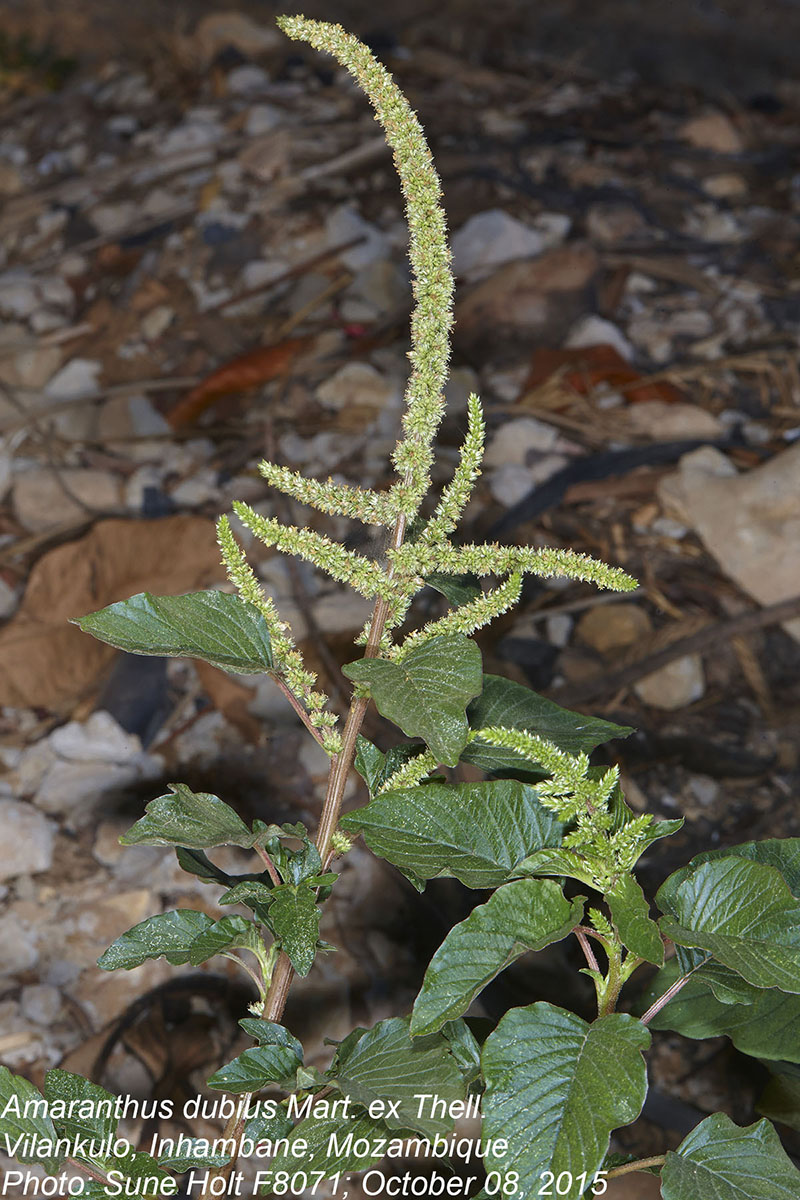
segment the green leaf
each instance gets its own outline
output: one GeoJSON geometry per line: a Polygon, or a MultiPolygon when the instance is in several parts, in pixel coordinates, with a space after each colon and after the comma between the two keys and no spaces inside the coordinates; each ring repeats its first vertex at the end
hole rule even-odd
{"type": "Polygon", "coordinates": [[[67,1116],[54,1118],[54,1123],[59,1134],[73,1140],[77,1138],[95,1139],[99,1142],[115,1133],[118,1121],[114,1113],[116,1097],[104,1089],[79,1075],[59,1069],[52,1069],[45,1074],[44,1095],[49,1105],[64,1104],[67,1116]]]}
{"type": "MultiPolygon", "coordinates": [[[[752,1004],[726,1004],[716,998],[701,970],[686,983],[683,988],[650,1022],[651,1028],[678,1032],[686,1037],[699,1040],[726,1035],[742,1053],[768,1060],[779,1060],[800,1063],[800,997],[774,989],[759,989],[752,1004]]],[[[647,1006],[664,994],[680,973],[678,964],[673,959],[655,976],[642,1003],[647,1006]]]]}
{"type": "Polygon", "coordinates": [[[434,1032],[446,1022],[461,1016],[488,983],[526,951],[536,951],[567,936],[582,919],[584,898],[568,903],[559,886],[549,881],[520,880],[500,887],[486,903],[475,908],[467,919],[452,928],[430,962],[412,1013],[411,1032],[416,1035],[434,1032]]]}
{"type": "MultiPolygon", "coordinates": [[[[499,676],[484,674],[482,694],[468,707],[468,718],[471,730],[478,730],[495,726],[524,730],[550,740],[561,749],[570,753],[589,752],[606,741],[629,736],[632,730],[597,718],[569,711],[523,686],[499,676]]],[[[531,763],[512,750],[493,746],[477,738],[468,745],[461,757],[486,771],[531,771],[531,763]]]]}
{"type": "Polygon", "coordinates": [[[623,943],[634,955],[658,966],[664,962],[664,944],[657,925],[649,915],[649,906],[640,886],[631,875],[624,875],[606,896],[611,912],[612,920],[623,943]]]}
{"type": "Polygon", "coordinates": [[[213,919],[203,912],[187,909],[171,911],[151,917],[133,927],[116,939],[97,961],[102,970],[131,969],[140,965],[148,959],[164,956],[173,966],[189,962],[190,948],[195,939],[215,925],[213,919]]]}
{"type": "Polygon", "coordinates": [[[434,572],[425,578],[425,583],[443,595],[453,607],[457,607],[470,602],[478,597],[482,591],[478,577],[470,574],[458,575],[451,576],[434,572]]]}
{"type": "Polygon", "coordinates": [[[229,887],[234,885],[239,877],[232,876],[215,865],[202,851],[185,847],[176,847],[176,855],[179,865],[186,873],[194,875],[204,883],[219,884],[229,887]]]}
{"type": "Polygon", "coordinates": [[[795,1200],[800,1193],[800,1174],[787,1156],[773,1127],[765,1119],[745,1128],[738,1127],[724,1114],[717,1113],[702,1121],[683,1141],[676,1152],[668,1152],[661,1176],[661,1189],[664,1200],[699,1200],[707,1197],[714,1200],[795,1200]]]}
{"type": "Polygon", "coordinates": [[[234,810],[216,796],[206,793],[196,793],[183,784],[168,784],[172,794],[159,797],[147,804],[144,815],[120,840],[121,844],[171,845],[176,847],[205,848],[231,844],[250,849],[256,840],[256,834],[250,831],[234,810]]]}
{"type": "Polygon", "coordinates": [[[465,1083],[446,1039],[440,1036],[412,1039],[409,1030],[409,1018],[391,1018],[378,1023],[352,1043],[348,1041],[340,1046],[334,1074],[328,1075],[332,1082],[355,1103],[366,1107],[374,1100],[391,1100],[399,1104],[398,1113],[383,1118],[389,1129],[412,1129],[430,1137],[448,1132],[454,1124],[452,1117],[431,1114],[428,1103],[420,1114],[420,1095],[431,1095],[448,1103],[465,1097],[465,1083]]]}
{"type": "Polygon", "coordinates": [[[515,780],[498,780],[480,783],[434,784],[383,793],[364,807],[349,813],[339,822],[344,830],[363,833],[366,843],[377,855],[424,880],[450,874],[470,888],[491,888],[507,881],[533,848],[559,845],[564,827],[539,803],[534,789],[515,780]]]}
{"type": "Polygon", "coordinates": [[[372,743],[362,736],[358,735],[354,766],[366,783],[371,796],[378,792],[398,769],[425,749],[421,744],[402,744],[392,748],[384,754],[372,743]]]}
{"type": "Polygon", "coordinates": [[[421,737],[440,762],[454,766],[466,744],[469,730],[466,715],[467,703],[480,692],[482,685],[481,655],[475,642],[460,634],[443,634],[430,638],[412,649],[399,663],[379,658],[363,659],[343,667],[344,674],[354,682],[366,686],[381,714],[396,724],[410,737],[421,737]]]}
{"type": "Polygon", "coordinates": [[[594,886],[594,872],[591,864],[583,854],[571,849],[560,847],[539,850],[528,856],[519,864],[514,873],[520,875],[566,876],[577,880],[590,886],[594,886]]]}
{"type": "Polygon", "coordinates": [[[120,649],[137,654],[197,658],[228,671],[240,674],[259,674],[273,670],[273,663],[268,626],[263,616],[255,607],[236,596],[219,591],[208,591],[176,596],[158,596],[142,593],[73,621],[84,631],[120,649]]]}
{"type": "Polygon", "coordinates": [[[55,1143],[58,1136],[54,1125],[48,1114],[47,1103],[35,1086],[22,1076],[14,1075],[4,1066],[0,1067],[0,1132],[4,1140],[8,1139],[6,1148],[22,1164],[38,1163],[44,1166],[49,1174],[54,1174],[62,1163],[64,1155],[54,1156],[51,1147],[42,1144],[43,1154],[36,1153],[36,1144],[55,1143]],[[25,1153],[22,1142],[16,1150],[15,1145],[20,1138],[34,1139],[31,1147],[32,1153],[25,1153]]]}
{"type": "MultiPolygon", "coordinates": [[[[182,1135],[178,1140],[179,1146],[175,1153],[162,1155],[158,1160],[159,1166],[179,1173],[183,1173],[195,1167],[201,1167],[222,1166],[230,1160],[228,1154],[211,1154],[211,1140],[204,1138],[190,1138],[182,1135]]],[[[102,1192],[103,1196],[107,1199],[109,1192],[102,1192]]]]}
{"type": "Polygon", "coordinates": [[[687,865],[673,873],[662,886],[660,894],[667,907],[664,911],[668,911],[678,887],[704,863],[722,858],[741,858],[765,864],[780,871],[793,895],[800,898],[800,837],[749,842],[721,849],[704,852],[694,857],[687,865]]]}
{"type": "Polygon", "coordinates": [[[441,1032],[448,1044],[450,1050],[461,1071],[464,1082],[468,1085],[472,1084],[480,1075],[480,1046],[475,1036],[463,1017],[446,1022],[443,1026],[441,1032]]]}
{"type": "Polygon", "coordinates": [[[317,946],[320,911],[316,904],[316,894],[306,882],[298,886],[291,884],[284,884],[272,889],[269,917],[272,928],[297,973],[301,976],[307,975],[314,961],[317,946]]]}
{"type": "MultiPolygon", "coordinates": [[[[289,1035],[290,1042],[276,1034],[273,1041],[268,1041],[268,1032],[265,1028],[259,1035],[261,1045],[245,1050],[242,1054],[219,1069],[208,1080],[208,1086],[236,1094],[257,1092],[271,1083],[280,1083],[290,1088],[297,1068],[302,1065],[302,1048],[298,1054],[299,1043],[289,1035]]],[[[263,1022],[265,1027],[272,1022],[263,1022]]],[[[256,1026],[263,1023],[255,1021],[256,1026]]]]}
{"type": "Polygon", "coordinates": [[[263,1018],[244,1018],[239,1021],[240,1026],[260,1045],[272,1045],[291,1049],[302,1063],[303,1051],[301,1043],[290,1031],[280,1024],[263,1018]]]}
{"type": "Polygon", "coordinates": [[[225,916],[200,932],[189,947],[188,963],[199,965],[219,953],[237,948],[247,949],[257,953],[263,952],[264,944],[254,923],[241,916],[225,916]]]}
{"type": "Polygon", "coordinates": [[[246,1121],[244,1135],[255,1143],[266,1140],[274,1142],[291,1134],[294,1127],[292,1121],[280,1107],[274,1115],[270,1114],[266,1109],[255,1114],[246,1121]]]}
{"type": "Polygon", "coordinates": [[[756,1109],[759,1114],[774,1121],[778,1121],[796,1130],[800,1130],[800,1070],[795,1064],[770,1064],[772,1077],[759,1098],[756,1109]]]}
{"type": "Polygon", "coordinates": [[[679,945],[707,950],[720,962],[742,975],[748,982],[763,988],[778,987],[787,992],[800,993],[800,908],[779,871],[772,867],[737,857],[724,857],[698,865],[673,892],[670,879],[657,893],[657,904],[668,913],[660,922],[663,933],[679,945]]]}
{"type": "Polygon", "coordinates": [[[372,1119],[365,1114],[356,1114],[344,1122],[340,1116],[318,1117],[311,1116],[299,1121],[289,1139],[290,1152],[277,1155],[270,1164],[270,1172],[286,1171],[292,1176],[297,1173],[299,1160],[291,1151],[292,1144],[302,1140],[306,1142],[308,1152],[302,1161],[305,1172],[324,1171],[328,1178],[338,1172],[362,1170],[374,1165],[384,1157],[384,1149],[372,1149],[378,1140],[384,1144],[388,1131],[383,1122],[372,1119]]]}
{"type": "Polygon", "coordinates": [[[483,1100],[483,1138],[507,1138],[509,1150],[504,1157],[486,1156],[487,1170],[520,1172],[519,1194],[534,1195],[544,1171],[571,1175],[571,1187],[563,1195],[569,1200],[577,1200],[581,1193],[581,1173],[591,1178],[603,1162],[613,1130],[638,1118],[648,1089],[643,1054],[651,1039],[646,1028],[630,1015],[617,1013],[602,1017],[590,1025],[577,1016],[543,1001],[508,1012],[484,1044],[482,1063],[487,1085],[483,1100]]]}

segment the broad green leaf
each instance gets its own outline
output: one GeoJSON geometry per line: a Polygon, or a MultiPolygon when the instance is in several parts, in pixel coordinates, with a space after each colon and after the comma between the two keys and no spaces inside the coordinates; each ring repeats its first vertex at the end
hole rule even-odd
{"type": "Polygon", "coordinates": [[[183,847],[176,847],[176,855],[179,865],[186,873],[196,875],[202,882],[232,887],[240,877],[233,877],[218,867],[200,850],[183,847]]]}
{"type": "Polygon", "coordinates": [[[179,909],[156,915],[136,925],[117,938],[97,961],[102,970],[131,969],[140,965],[148,959],[164,956],[173,966],[189,962],[190,948],[195,939],[214,925],[213,918],[202,912],[188,909],[179,909]]]}
{"type": "MultiPolygon", "coordinates": [[[[212,1154],[212,1141],[205,1138],[190,1138],[182,1134],[178,1139],[173,1153],[165,1153],[157,1160],[160,1167],[179,1173],[183,1173],[194,1167],[202,1167],[221,1166],[229,1161],[229,1156],[224,1154],[212,1154]]],[[[103,1197],[107,1200],[108,1193],[103,1191],[103,1197]]]]}
{"type": "Polygon", "coordinates": [[[296,972],[301,976],[307,975],[314,961],[317,946],[320,910],[317,906],[315,893],[307,882],[297,886],[285,883],[273,889],[269,913],[270,922],[275,935],[280,941],[296,972]]]}
{"type": "Polygon", "coordinates": [[[302,1063],[303,1055],[302,1045],[284,1025],[262,1018],[242,1018],[239,1023],[246,1033],[263,1046],[273,1045],[290,1049],[302,1063]]]}
{"type": "Polygon", "coordinates": [[[481,656],[476,643],[461,634],[444,634],[432,637],[410,651],[400,663],[378,658],[363,659],[344,666],[344,674],[354,682],[367,686],[378,710],[397,725],[410,737],[421,737],[440,762],[454,767],[467,742],[468,732],[466,709],[468,702],[480,692],[482,685],[481,656]]]}
{"type": "Polygon", "coordinates": [[[242,1054],[219,1069],[208,1080],[208,1086],[236,1094],[257,1092],[271,1083],[282,1083],[289,1088],[297,1068],[302,1065],[302,1054],[298,1054],[294,1046],[275,1042],[263,1042],[258,1046],[245,1050],[242,1054]]]}
{"type": "Polygon", "coordinates": [[[659,894],[667,907],[664,911],[668,910],[677,888],[704,863],[722,858],[738,857],[770,866],[780,871],[793,895],[800,898],[800,837],[749,842],[729,847],[704,852],[694,857],[687,865],[673,873],[664,883],[659,894]]]}
{"type": "Polygon", "coordinates": [[[446,1039],[441,1036],[411,1039],[408,1019],[391,1018],[381,1022],[361,1035],[344,1053],[340,1045],[335,1074],[330,1076],[332,1082],[355,1103],[366,1107],[374,1100],[391,1100],[400,1105],[397,1114],[387,1114],[382,1118],[390,1129],[411,1129],[430,1137],[448,1132],[454,1125],[453,1118],[430,1112],[431,1103],[421,1104],[420,1095],[435,1096],[446,1103],[463,1099],[465,1095],[465,1083],[446,1039]]]}
{"type": "Polygon", "coordinates": [[[256,1143],[268,1140],[272,1143],[279,1139],[287,1137],[292,1133],[294,1126],[284,1109],[280,1108],[272,1116],[266,1109],[256,1113],[245,1122],[244,1136],[256,1143]]]}
{"type": "Polygon", "coordinates": [[[58,1135],[54,1125],[48,1114],[47,1102],[33,1084],[23,1077],[11,1073],[7,1067],[0,1065],[0,1133],[9,1156],[24,1164],[39,1163],[51,1174],[55,1173],[63,1160],[63,1156],[53,1156],[52,1149],[58,1135]],[[37,1153],[37,1145],[41,1145],[44,1154],[37,1153]],[[25,1145],[30,1145],[30,1152],[26,1152],[25,1145]]]}
{"type": "Polygon", "coordinates": [[[412,1012],[411,1033],[416,1035],[434,1032],[446,1022],[461,1016],[488,983],[526,951],[536,951],[567,936],[582,919],[584,898],[568,903],[559,886],[550,881],[520,880],[500,887],[486,903],[475,908],[467,919],[452,928],[430,962],[412,1012]]]}
{"type": "Polygon", "coordinates": [[[769,1122],[762,1120],[746,1128],[737,1127],[725,1114],[717,1113],[705,1119],[687,1136],[675,1152],[668,1152],[661,1176],[661,1189],[664,1200],[768,1200],[796,1200],[800,1192],[800,1173],[793,1165],[783,1149],[777,1134],[769,1122]]]}
{"type": "Polygon", "coordinates": [[[192,848],[206,848],[229,844],[251,849],[257,837],[251,832],[231,807],[212,794],[192,792],[185,784],[170,784],[171,794],[159,797],[147,804],[144,815],[120,840],[121,844],[169,845],[192,848]]]}
{"type": "Polygon", "coordinates": [[[591,865],[583,854],[571,849],[560,847],[540,849],[528,856],[519,864],[513,874],[522,875],[567,876],[594,887],[594,873],[591,865]]]}
{"type": "Polygon", "coordinates": [[[302,1161],[302,1169],[307,1172],[322,1171],[329,1177],[339,1172],[363,1170],[374,1165],[384,1157],[384,1148],[388,1130],[382,1121],[374,1120],[364,1114],[357,1114],[344,1121],[340,1116],[317,1117],[311,1116],[299,1121],[289,1139],[290,1146],[300,1140],[306,1141],[307,1149],[306,1157],[301,1160],[290,1153],[276,1155],[270,1164],[271,1172],[286,1171],[292,1176],[298,1172],[298,1163],[302,1161]]]}
{"type": "Polygon", "coordinates": [[[441,1030],[442,1034],[446,1039],[451,1052],[460,1069],[465,1082],[467,1086],[480,1076],[480,1046],[474,1034],[463,1018],[459,1018],[445,1023],[441,1030]]]}
{"type": "Polygon", "coordinates": [[[118,1121],[114,1113],[116,1097],[104,1089],[79,1075],[59,1069],[51,1069],[45,1075],[44,1095],[53,1112],[61,1111],[57,1106],[63,1104],[66,1115],[54,1117],[54,1123],[60,1136],[65,1136],[73,1140],[77,1138],[95,1139],[98,1143],[115,1133],[118,1121]]]}
{"type": "Polygon", "coordinates": [[[263,616],[255,607],[236,596],[218,591],[208,591],[175,596],[158,596],[142,593],[76,620],[75,624],[95,637],[120,649],[138,654],[197,658],[228,671],[240,674],[259,674],[273,670],[273,663],[268,626],[263,616]]]}
{"type": "MultiPolygon", "coordinates": [[[[651,1028],[678,1032],[684,1036],[698,1040],[726,1035],[742,1053],[768,1060],[779,1060],[800,1063],[800,997],[774,989],[758,989],[756,1001],[748,1005],[723,1003],[715,997],[701,969],[683,988],[650,1022],[651,1028]]],[[[680,972],[676,960],[671,960],[655,977],[641,1003],[646,1007],[667,991],[680,972]]]]}
{"type": "Polygon", "coordinates": [[[631,875],[624,875],[606,896],[611,912],[612,920],[624,945],[635,955],[660,967],[664,960],[664,944],[657,925],[649,915],[649,906],[640,886],[631,875]]]}
{"type": "Polygon", "coordinates": [[[772,867],[737,857],[724,857],[700,865],[672,892],[671,886],[659,890],[656,898],[659,906],[669,914],[661,920],[662,932],[677,944],[709,951],[716,959],[740,974],[750,983],[763,988],[778,987],[787,992],[800,993],[800,908],[779,871],[772,867]]]}
{"type": "Polygon", "coordinates": [[[725,1004],[752,1004],[762,989],[749,983],[732,969],[715,960],[709,951],[676,946],[676,960],[680,967],[680,973],[703,981],[718,1000],[725,1004]]]}
{"type": "Polygon", "coordinates": [[[360,734],[357,739],[357,748],[354,764],[355,768],[365,781],[371,796],[380,790],[398,769],[425,749],[421,744],[402,744],[392,748],[385,754],[360,734]]]}
{"type": "Polygon", "coordinates": [[[779,1063],[781,1064],[768,1064],[772,1072],[772,1077],[764,1089],[756,1105],[756,1111],[761,1115],[773,1121],[778,1121],[796,1130],[800,1130],[800,1069],[794,1064],[779,1063]]]}
{"type": "Polygon", "coordinates": [[[617,1013],[602,1017],[590,1025],[577,1016],[543,1001],[524,1008],[509,1011],[486,1041],[481,1058],[487,1085],[483,1100],[483,1138],[507,1138],[510,1147],[505,1157],[486,1157],[487,1171],[518,1171],[520,1195],[535,1195],[544,1171],[571,1175],[571,1186],[563,1195],[569,1200],[577,1200],[581,1193],[581,1173],[591,1177],[603,1162],[613,1130],[638,1118],[648,1089],[643,1052],[651,1043],[647,1029],[633,1017],[617,1013]]]}
{"type": "Polygon", "coordinates": [[[470,888],[490,888],[507,881],[533,848],[559,845],[564,827],[539,802],[534,789],[515,780],[498,780],[480,783],[435,784],[383,793],[364,807],[347,814],[340,822],[343,829],[354,832],[363,831],[365,840],[373,852],[423,880],[450,874],[470,888]]]}
{"type": "MultiPolygon", "coordinates": [[[[484,674],[483,689],[479,697],[470,704],[468,711],[469,726],[473,731],[496,726],[525,730],[547,739],[569,753],[589,752],[599,745],[612,739],[630,736],[632,730],[597,718],[569,711],[523,686],[499,676],[484,674]]],[[[493,746],[477,738],[468,745],[461,757],[486,771],[531,771],[531,764],[514,751],[493,746]]]]}
{"type": "Polygon", "coordinates": [[[482,590],[477,576],[468,574],[452,576],[438,573],[432,573],[426,577],[425,583],[437,591],[446,598],[451,605],[458,607],[475,599],[480,595],[482,590]]]}
{"type": "Polygon", "coordinates": [[[241,947],[259,953],[264,950],[264,944],[254,923],[241,916],[225,916],[199,933],[189,947],[188,962],[193,965],[199,965],[219,953],[241,947]]]}

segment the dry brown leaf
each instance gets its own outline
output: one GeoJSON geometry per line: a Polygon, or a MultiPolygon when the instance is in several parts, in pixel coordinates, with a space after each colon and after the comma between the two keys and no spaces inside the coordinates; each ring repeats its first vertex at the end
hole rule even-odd
{"type": "Polygon", "coordinates": [[[235,358],[216,369],[194,388],[172,409],[167,418],[171,426],[177,429],[192,423],[218,399],[240,393],[276,378],[287,371],[296,354],[308,344],[309,338],[292,338],[273,346],[259,347],[235,358]]]}
{"type": "Polygon", "coordinates": [[[0,632],[0,704],[67,712],[91,690],[116,651],[69,624],[70,620],[144,590],[159,594],[175,594],[209,586],[223,577],[213,522],[202,517],[181,515],[150,521],[115,519],[98,522],[86,536],[48,552],[34,565],[19,613],[0,632]]]}

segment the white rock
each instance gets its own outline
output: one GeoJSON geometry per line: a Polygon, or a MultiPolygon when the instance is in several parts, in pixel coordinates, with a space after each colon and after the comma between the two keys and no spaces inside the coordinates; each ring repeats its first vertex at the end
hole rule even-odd
{"type": "Polygon", "coordinates": [[[572,219],[565,214],[553,212],[545,212],[537,215],[531,222],[534,229],[542,236],[543,250],[549,250],[561,245],[569,233],[572,226],[572,219]]]}
{"type": "Polygon", "coordinates": [[[119,481],[108,472],[87,468],[64,468],[57,473],[48,468],[36,468],[17,475],[12,492],[12,503],[18,520],[29,532],[40,532],[68,522],[77,522],[87,517],[87,511],[96,514],[110,514],[119,508],[121,499],[119,481]]]}
{"type": "Polygon", "coordinates": [[[155,341],[165,332],[174,319],[175,315],[174,309],[167,305],[163,304],[155,307],[147,312],[141,320],[141,330],[144,337],[150,341],[155,341]]]}
{"type": "Polygon", "coordinates": [[[397,401],[397,389],[393,381],[389,380],[368,363],[354,361],[346,364],[316,389],[316,399],[328,409],[341,410],[351,405],[379,408],[397,401]]]}
{"type": "Polygon", "coordinates": [[[40,309],[33,313],[30,319],[30,328],[34,333],[42,335],[64,327],[68,324],[68,318],[62,314],[45,309],[40,309]]]}
{"type": "Polygon", "coordinates": [[[474,215],[452,236],[453,268],[458,276],[474,279],[487,275],[496,267],[508,262],[535,256],[545,248],[545,239],[541,232],[527,225],[500,209],[493,209],[474,215]]]}
{"type": "Polygon", "coordinates": [[[224,135],[224,128],[216,120],[199,120],[190,118],[176,126],[154,145],[155,153],[161,158],[213,147],[224,135]]]}
{"type": "Polygon", "coordinates": [[[249,56],[262,54],[282,45],[283,41],[276,27],[261,25],[242,13],[220,11],[211,13],[201,19],[192,37],[196,49],[205,60],[210,62],[220,51],[232,47],[249,56]]]}
{"type": "Polygon", "coordinates": [[[62,1002],[61,994],[57,988],[44,984],[24,986],[20,998],[22,1012],[27,1019],[37,1024],[49,1026],[56,1020],[61,1010],[62,1002]]]}
{"type": "MultiPolygon", "coordinates": [[[[708,447],[683,457],[678,472],[661,480],[657,488],[660,499],[670,513],[694,529],[723,570],[762,605],[773,604],[800,594],[800,455],[800,442],[761,465],[738,475],[725,456],[708,447]]],[[[784,627],[795,639],[800,640],[800,618],[786,623],[784,627]]]]}
{"type": "Polygon", "coordinates": [[[182,507],[196,507],[210,501],[214,501],[218,495],[218,472],[210,467],[203,467],[188,479],[184,479],[170,491],[170,495],[175,504],[182,507]]]}
{"type": "Polygon", "coordinates": [[[287,266],[286,261],[274,259],[270,260],[256,259],[246,264],[242,271],[241,280],[243,288],[247,290],[269,284],[274,279],[285,273],[287,266]]]}
{"type": "Polygon", "coordinates": [[[99,389],[98,377],[101,371],[101,365],[98,361],[76,358],[69,361],[50,379],[45,388],[45,395],[52,400],[68,400],[95,395],[99,389]]]}
{"type": "Polygon", "coordinates": [[[490,471],[487,477],[488,486],[493,498],[506,507],[510,507],[522,500],[536,485],[543,482],[566,464],[566,459],[559,455],[547,455],[534,466],[525,466],[517,464],[509,464],[490,471]]]}
{"type": "Polygon", "coordinates": [[[64,352],[58,347],[42,347],[18,352],[12,359],[0,359],[0,379],[12,385],[20,385],[27,388],[38,390],[42,388],[60,367],[64,352]]]}
{"type": "Polygon", "coordinates": [[[361,629],[368,618],[374,606],[373,602],[361,597],[349,590],[342,589],[324,596],[313,604],[313,613],[319,628],[323,633],[337,634],[361,629]]]}
{"type": "Polygon", "coordinates": [[[722,435],[723,429],[717,417],[697,405],[654,400],[641,402],[630,406],[627,411],[628,423],[633,432],[659,440],[668,440],[686,438],[715,438],[722,435]]]}
{"type": "Polygon", "coordinates": [[[101,710],[95,712],[84,722],[72,721],[54,730],[49,737],[50,745],[59,757],[74,762],[98,762],[123,763],[136,760],[142,751],[141,742],[138,737],[125,731],[109,713],[101,710]]]}
{"type": "Polygon", "coordinates": [[[725,154],[740,153],[743,148],[743,142],[736,128],[725,113],[712,111],[692,118],[683,124],[677,135],[698,149],[725,154]]]}
{"type": "Polygon", "coordinates": [[[491,438],[486,453],[484,461],[487,467],[496,467],[508,465],[518,465],[527,466],[531,455],[549,453],[554,449],[559,439],[558,429],[532,417],[526,417],[504,423],[491,438]]]}
{"type": "Polygon", "coordinates": [[[635,692],[644,703],[656,708],[672,711],[682,708],[698,700],[704,695],[705,681],[701,657],[697,655],[690,655],[677,659],[633,684],[635,692]]]}
{"type": "Polygon", "coordinates": [[[251,107],[247,115],[244,127],[244,131],[247,136],[255,137],[263,135],[282,123],[285,119],[285,115],[282,110],[274,106],[266,104],[256,104],[251,107]]]}
{"type": "Polygon", "coordinates": [[[0,315],[21,319],[28,318],[41,302],[35,282],[29,272],[18,269],[13,269],[0,274],[0,315]]]}
{"type": "Polygon", "coordinates": [[[61,276],[56,275],[41,277],[38,281],[38,287],[44,302],[53,307],[62,309],[70,313],[74,307],[75,299],[72,289],[61,276]]]}
{"type": "Polygon", "coordinates": [[[574,620],[568,613],[559,613],[547,617],[545,624],[548,641],[552,644],[561,648],[565,647],[569,642],[574,620]]]}
{"type": "Polygon", "coordinates": [[[232,94],[241,95],[256,93],[264,90],[270,83],[269,75],[262,68],[248,63],[235,68],[228,73],[227,78],[228,89],[232,94]]]}
{"type": "Polygon", "coordinates": [[[340,254],[341,261],[349,270],[358,271],[372,262],[388,258],[390,253],[390,245],[388,237],[380,230],[363,218],[353,204],[345,204],[333,210],[326,219],[325,228],[327,245],[333,246],[348,242],[356,238],[365,238],[360,244],[340,254]]]}
{"type": "Polygon", "coordinates": [[[566,348],[584,348],[602,344],[611,345],[628,362],[633,358],[634,352],[632,345],[615,324],[596,315],[588,315],[580,318],[572,327],[565,342],[566,348]]]}
{"type": "Polygon", "coordinates": [[[59,761],[47,775],[35,798],[36,807],[52,815],[58,815],[70,830],[82,828],[96,821],[97,810],[107,795],[124,789],[143,780],[159,778],[164,765],[158,757],[141,754],[137,760],[121,764],[104,762],[59,761]]]}
{"type": "Polygon", "coordinates": [[[48,870],[53,860],[53,844],[56,826],[30,804],[0,797],[0,828],[4,832],[0,844],[0,879],[4,880],[48,870]]]}
{"type": "Polygon", "coordinates": [[[29,970],[35,966],[38,960],[37,931],[28,921],[20,920],[13,910],[0,917],[0,977],[7,977],[29,970]]]}

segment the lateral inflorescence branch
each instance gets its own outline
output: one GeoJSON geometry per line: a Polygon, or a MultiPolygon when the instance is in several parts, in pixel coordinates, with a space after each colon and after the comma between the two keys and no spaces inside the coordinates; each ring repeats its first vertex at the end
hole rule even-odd
{"type": "Polygon", "coordinates": [[[523,574],[517,571],[497,587],[481,594],[474,599],[458,607],[441,618],[428,623],[422,628],[413,632],[399,645],[392,647],[390,657],[400,661],[414,648],[430,638],[438,635],[458,633],[469,636],[512,608],[520,598],[523,581],[523,574]]]}
{"type": "Polygon", "coordinates": [[[337,754],[341,748],[341,737],[335,729],[338,720],[335,714],[327,710],[328,698],[326,694],[315,689],[317,675],[306,668],[302,656],[296,646],[289,627],[280,617],[272,599],[264,592],[235,537],[227,517],[222,515],[217,524],[217,536],[224,564],[230,579],[236,587],[242,599],[252,604],[264,617],[268,630],[277,674],[307,714],[309,724],[320,732],[322,744],[329,754],[337,754]]]}

